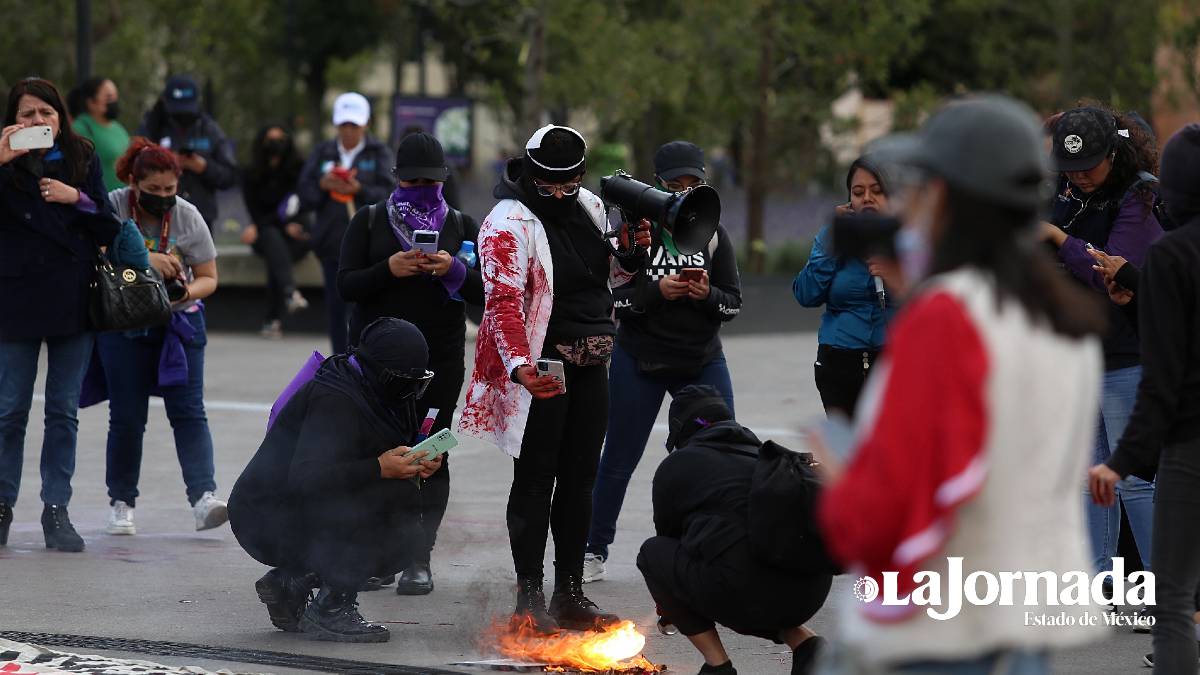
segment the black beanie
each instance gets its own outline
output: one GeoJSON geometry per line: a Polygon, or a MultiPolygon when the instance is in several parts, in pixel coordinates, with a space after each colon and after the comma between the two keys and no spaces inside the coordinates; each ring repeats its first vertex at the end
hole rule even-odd
{"type": "Polygon", "coordinates": [[[385,317],[376,320],[363,329],[357,351],[361,354],[365,353],[370,366],[376,366],[405,373],[425,370],[428,365],[428,345],[420,330],[410,322],[395,318],[385,317]]]}
{"type": "Polygon", "coordinates": [[[689,385],[676,392],[669,409],[667,450],[671,451],[685,445],[696,432],[713,424],[734,419],[733,414],[719,391],[711,385],[689,385]]]}
{"type": "Polygon", "coordinates": [[[568,182],[585,172],[586,143],[581,135],[570,127],[547,125],[533,134],[527,142],[523,163],[524,175],[551,183],[561,183],[568,182]]]}
{"type": "Polygon", "coordinates": [[[1160,165],[1160,186],[1162,197],[1171,216],[1180,226],[1200,214],[1200,124],[1192,123],[1175,133],[1167,143],[1162,153],[1160,165]]]}

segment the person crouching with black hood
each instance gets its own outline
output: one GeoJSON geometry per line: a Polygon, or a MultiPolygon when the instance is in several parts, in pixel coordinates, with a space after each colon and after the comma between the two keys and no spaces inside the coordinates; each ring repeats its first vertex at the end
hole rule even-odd
{"type": "MultiPolygon", "coordinates": [[[[709,385],[690,385],[677,392],[669,409],[668,456],[656,470],[652,489],[653,515],[656,535],[643,543],[636,562],[658,607],[660,629],[669,633],[671,624],[684,634],[705,658],[700,674],[737,675],[715,628],[717,622],[739,633],[785,643],[793,650],[792,675],[810,674],[825,641],[803,625],[822,607],[829,592],[834,568],[821,544],[806,545],[804,556],[787,569],[764,563],[751,543],[750,496],[762,442],[749,430],[736,422],[720,391],[709,385]]],[[[796,518],[815,518],[814,514],[796,514],[796,518]]]]}
{"type": "MultiPolygon", "coordinates": [[[[608,384],[606,368],[614,343],[613,298],[610,288],[628,281],[645,257],[615,258],[604,238],[608,222],[600,198],[580,187],[585,168],[586,141],[575,129],[548,124],[529,138],[524,157],[510,161],[494,194],[500,201],[483,222],[479,237],[486,308],[479,328],[474,369],[459,429],[496,445],[514,459],[514,476],[507,508],[507,521],[519,587],[514,621],[547,633],[563,628],[587,629],[616,622],[618,617],[602,613],[582,592],[583,561],[591,509],[591,494],[607,424],[608,384]],[[556,579],[548,613],[543,590],[543,563],[548,529],[554,533],[556,579]],[[565,382],[538,373],[534,362],[540,357],[563,361],[565,382]]],[[[644,250],[651,243],[647,224],[637,229],[636,245],[644,250]]],[[[628,226],[620,238],[629,246],[628,226]]]]}
{"type": "Polygon", "coordinates": [[[367,579],[405,568],[426,548],[419,517],[420,495],[414,477],[428,478],[441,467],[441,460],[422,461],[423,453],[407,454],[419,427],[414,405],[434,375],[426,370],[429,347],[415,325],[395,318],[381,318],[364,329],[359,345],[352,353],[330,357],[284,406],[254,457],[235,484],[229,502],[230,524],[239,543],[253,558],[274,568],[256,582],[256,590],[276,627],[289,632],[302,632],[314,639],[343,642],[385,642],[390,632],[383,626],[367,623],[357,610],[357,592],[367,579]],[[307,601],[311,588],[320,588],[314,600],[307,601]]]}

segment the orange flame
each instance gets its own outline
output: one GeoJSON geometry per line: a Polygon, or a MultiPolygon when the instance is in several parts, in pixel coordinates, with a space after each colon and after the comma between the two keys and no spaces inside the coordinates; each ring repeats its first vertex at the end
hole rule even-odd
{"type": "Polygon", "coordinates": [[[625,620],[601,630],[581,632],[561,631],[556,634],[546,635],[534,629],[530,620],[498,622],[492,627],[491,637],[503,656],[520,661],[551,664],[545,669],[550,672],[564,672],[567,667],[586,672],[626,671],[656,673],[662,671],[662,667],[652,663],[640,655],[646,640],[632,621],[625,620]]]}

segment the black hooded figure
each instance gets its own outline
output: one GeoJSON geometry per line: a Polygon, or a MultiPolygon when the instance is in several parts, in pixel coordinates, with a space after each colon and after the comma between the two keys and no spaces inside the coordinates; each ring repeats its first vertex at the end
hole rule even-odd
{"type": "Polygon", "coordinates": [[[431,463],[403,455],[419,430],[415,403],[433,376],[427,371],[428,347],[418,328],[406,321],[383,317],[365,328],[359,345],[351,354],[333,356],[287,402],[260,447],[234,486],[229,502],[230,524],[239,543],[253,558],[273,568],[255,584],[275,626],[285,631],[305,633],[315,639],[350,642],[384,642],[390,635],[385,627],[366,623],[357,610],[356,594],[368,578],[404,569],[426,546],[419,516],[421,495],[414,481],[401,479],[430,476],[440,468],[440,459],[431,463]],[[307,599],[311,588],[321,589],[310,604],[307,599]]]}
{"type": "Polygon", "coordinates": [[[653,515],[656,535],[643,543],[636,562],[658,607],[660,628],[667,631],[672,623],[703,654],[706,663],[700,673],[737,674],[714,628],[717,622],[737,632],[788,644],[793,650],[793,673],[810,673],[823,640],[801,625],[821,608],[832,585],[832,573],[807,574],[771,567],[753,556],[748,538],[750,489],[761,443],[752,432],[735,421],[719,390],[707,385],[689,385],[674,397],[669,414],[668,457],[659,465],[653,480],[653,515]]]}

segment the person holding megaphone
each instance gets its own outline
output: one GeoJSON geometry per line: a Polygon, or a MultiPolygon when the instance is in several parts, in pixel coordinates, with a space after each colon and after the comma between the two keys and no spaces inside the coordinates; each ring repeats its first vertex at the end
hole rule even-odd
{"type": "MultiPolygon", "coordinates": [[[[736,318],[741,308],[740,284],[734,246],[726,230],[720,225],[702,249],[689,255],[680,251],[671,233],[664,230],[653,240],[647,265],[629,283],[614,289],[616,317],[620,322],[609,375],[609,390],[620,393],[610,401],[608,431],[592,497],[592,518],[584,567],[584,583],[601,580],[628,484],[642,456],[665,394],[673,396],[687,385],[702,384],[716,387],[731,412],[734,407],[733,389],[719,334],[722,324],[736,318]]],[[[659,190],[679,195],[706,183],[703,150],[688,141],[673,141],[660,147],[654,157],[655,181],[659,190]]]]}
{"type": "Polygon", "coordinates": [[[548,124],[531,135],[523,156],[509,161],[493,194],[499,201],[481,225],[479,236],[485,304],[477,341],[475,363],[459,430],[495,444],[514,459],[514,476],[507,507],[507,526],[519,585],[513,622],[548,634],[562,628],[587,629],[615,623],[618,617],[601,612],[582,592],[582,574],[593,486],[606,427],[609,401],[607,369],[615,334],[612,288],[630,281],[650,245],[650,223],[643,221],[637,229],[621,226],[615,251],[606,240],[607,216],[600,198],[580,186],[585,170],[586,141],[575,129],[548,124]],[[548,611],[543,590],[543,562],[548,531],[554,534],[556,583],[548,611]]]}

